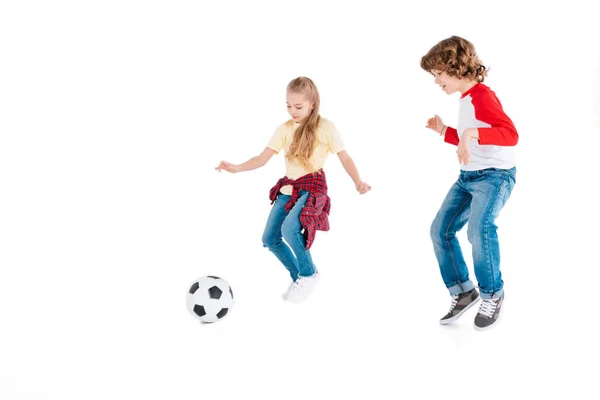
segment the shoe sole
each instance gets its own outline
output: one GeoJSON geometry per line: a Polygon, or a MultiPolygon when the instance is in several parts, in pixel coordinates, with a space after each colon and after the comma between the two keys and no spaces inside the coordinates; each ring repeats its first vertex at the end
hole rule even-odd
{"type": "Polygon", "coordinates": [[[470,308],[474,305],[479,301],[480,301],[480,296],[478,296],[475,300],[470,303],[459,313],[453,317],[444,320],[440,320],[440,324],[442,325],[446,325],[450,324],[454,322],[461,316],[470,308]]]}
{"type": "Polygon", "coordinates": [[[497,319],[491,324],[485,327],[480,327],[475,324],[475,323],[473,324],[474,328],[478,331],[485,331],[490,329],[496,325],[500,320],[501,319],[501,315],[499,315],[497,319]]]}

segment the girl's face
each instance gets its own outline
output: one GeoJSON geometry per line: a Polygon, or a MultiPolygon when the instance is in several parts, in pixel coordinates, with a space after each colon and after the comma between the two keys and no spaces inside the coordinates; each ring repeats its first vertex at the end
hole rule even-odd
{"type": "Polygon", "coordinates": [[[300,123],[307,118],[310,114],[314,106],[314,104],[307,100],[305,95],[300,93],[288,92],[286,96],[287,109],[289,114],[295,122],[300,123]]]}

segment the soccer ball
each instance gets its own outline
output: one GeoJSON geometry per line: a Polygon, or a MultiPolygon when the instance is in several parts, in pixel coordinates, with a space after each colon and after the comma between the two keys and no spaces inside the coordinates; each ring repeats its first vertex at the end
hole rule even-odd
{"type": "Polygon", "coordinates": [[[224,279],[214,276],[205,276],[196,280],[191,286],[187,295],[187,308],[192,314],[202,322],[211,323],[223,318],[228,312],[233,304],[233,293],[230,286],[224,279]]]}

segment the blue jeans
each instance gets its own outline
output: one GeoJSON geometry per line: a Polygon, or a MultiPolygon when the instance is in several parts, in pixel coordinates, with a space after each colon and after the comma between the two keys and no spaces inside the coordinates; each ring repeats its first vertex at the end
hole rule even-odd
{"type": "Polygon", "coordinates": [[[497,227],[494,222],[510,195],[516,181],[516,167],[507,170],[491,168],[474,171],[461,171],[459,178],[449,191],[431,226],[431,237],[443,280],[451,295],[463,293],[473,289],[474,285],[469,278],[469,273],[456,234],[468,222],[467,236],[472,248],[474,269],[482,299],[498,298],[503,292],[503,283],[500,270],[500,254],[497,227]]]}
{"type": "Polygon", "coordinates": [[[314,275],[316,271],[311,256],[310,251],[305,249],[305,239],[299,219],[299,215],[309,196],[309,192],[302,190],[297,201],[289,213],[285,211],[284,206],[292,196],[279,193],[270,213],[266,225],[262,238],[263,246],[268,248],[281,262],[289,272],[293,281],[297,280],[299,276],[305,277],[314,275]]]}

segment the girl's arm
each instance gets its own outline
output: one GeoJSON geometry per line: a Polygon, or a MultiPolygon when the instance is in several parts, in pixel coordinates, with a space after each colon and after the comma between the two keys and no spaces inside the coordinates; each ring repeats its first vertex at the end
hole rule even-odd
{"type": "Polygon", "coordinates": [[[224,170],[233,173],[242,172],[256,169],[261,167],[265,165],[271,158],[276,152],[267,146],[260,155],[256,156],[241,164],[233,164],[226,161],[221,161],[219,165],[215,169],[218,171],[224,170]]]}
{"type": "Polygon", "coordinates": [[[341,151],[337,153],[337,154],[344,168],[355,184],[356,189],[361,195],[371,190],[371,186],[361,180],[357,167],[352,159],[346,151],[341,151]]]}

